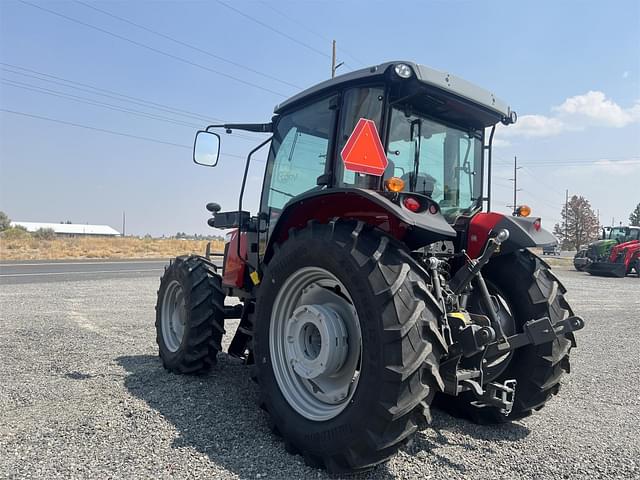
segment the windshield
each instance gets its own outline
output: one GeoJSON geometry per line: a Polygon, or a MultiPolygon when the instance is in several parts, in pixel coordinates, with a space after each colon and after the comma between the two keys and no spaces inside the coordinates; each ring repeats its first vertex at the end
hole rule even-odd
{"type": "Polygon", "coordinates": [[[400,177],[406,184],[405,190],[427,195],[439,203],[443,215],[450,221],[454,221],[458,215],[469,212],[474,209],[481,194],[482,137],[480,132],[468,132],[441,124],[417,113],[398,108],[392,109],[387,156],[390,164],[385,173],[385,179],[393,176],[400,177]]]}
{"type": "Polygon", "coordinates": [[[628,234],[628,228],[626,227],[613,227],[609,235],[609,239],[616,240],[624,241],[628,234]]]}

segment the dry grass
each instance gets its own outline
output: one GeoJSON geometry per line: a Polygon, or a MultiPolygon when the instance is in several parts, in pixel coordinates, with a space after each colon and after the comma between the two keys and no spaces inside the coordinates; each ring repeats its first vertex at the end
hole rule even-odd
{"type": "MultiPolygon", "coordinates": [[[[166,258],[193,253],[203,255],[207,245],[207,240],[146,239],[127,237],[104,238],[100,237],[80,237],[68,238],[60,237],[49,240],[37,239],[26,235],[19,238],[0,238],[0,260],[74,259],[95,258],[166,258]]],[[[212,241],[212,251],[222,251],[224,246],[222,241],[212,241]]]]}

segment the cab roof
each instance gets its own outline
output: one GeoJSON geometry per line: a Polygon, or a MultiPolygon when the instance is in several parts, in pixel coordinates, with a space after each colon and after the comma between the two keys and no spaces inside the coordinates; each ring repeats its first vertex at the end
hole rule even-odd
{"type": "Polygon", "coordinates": [[[344,88],[377,81],[385,83],[392,79],[402,81],[397,75],[393,78],[395,66],[401,64],[411,67],[412,74],[419,83],[443,98],[450,98],[456,103],[462,103],[483,111],[486,115],[481,115],[477,122],[483,126],[489,126],[500,121],[511,123],[512,111],[508,105],[490,92],[450,73],[441,72],[432,68],[407,61],[391,61],[374,66],[350,72],[325,81],[311,87],[291,97],[275,107],[274,113],[279,114],[298,104],[304,103],[310,98],[344,88]]]}

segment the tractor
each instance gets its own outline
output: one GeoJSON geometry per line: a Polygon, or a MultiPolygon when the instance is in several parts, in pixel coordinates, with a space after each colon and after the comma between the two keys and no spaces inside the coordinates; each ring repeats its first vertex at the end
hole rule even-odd
{"type": "Polygon", "coordinates": [[[586,267],[585,271],[592,275],[614,277],[624,277],[635,271],[636,275],[640,278],[640,240],[635,239],[615,245],[611,250],[609,256],[606,260],[593,262],[586,267]]]}
{"type": "Polygon", "coordinates": [[[507,215],[491,211],[491,153],[496,124],[511,125],[518,115],[493,94],[451,74],[406,61],[394,61],[347,73],[309,88],[278,105],[269,123],[215,124],[196,133],[193,162],[212,167],[218,163],[222,134],[243,131],[269,134],[247,154],[237,208],[223,210],[217,202],[208,204],[210,226],[228,231],[221,263],[214,253],[178,257],[171,262],[161,279],[156,308],[157,343],[163,367],[176,374],[197,374],[209,371],[221,351],[226,319],[238,325],[226,353],[245,362],[259,389],[259,402],[288,452],[302,455],[306,464],[338,473],[364,471],[391,458],[417,430],[429,425],[433,401],[454,415],[482,424],[499,424],[520,419],[541,408],[559,391],[562,376],[569,371],[569,351],[576,345],[573,332],[585,326],[566,301],[564,287],[547,264],[527,249],[555,241],[538,218],[507,215]],[[243,208],[247,173],[257,151],[268,152],[259,207],[253,214],[243,208]],[[224,304],[227,297],[238,298],[237,305],[224,304]]]}
{"type": "Polygon", "coordinates": [[[606,262],[610,255],[612,248],[619,244],[634,240],[640,240],[640,227],[634,226],[618,226],[614,227],[603,227],[600,238],[583,248],[579,248],[573,260],[574,266],[578,271],[588,271],[589,266],[595,262],[606,262]]]}

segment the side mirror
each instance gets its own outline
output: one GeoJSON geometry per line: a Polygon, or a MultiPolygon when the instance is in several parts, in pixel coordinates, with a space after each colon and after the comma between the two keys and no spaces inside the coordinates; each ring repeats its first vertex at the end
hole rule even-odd
{"type": "Polygon", "coordinates": [[[213,167],[217,165],[220,151],[220,138],[217,133],[206,131],[198,131],[195,138],[193,154],[193,159],[194,163],[204,166],[213,167]]]}

